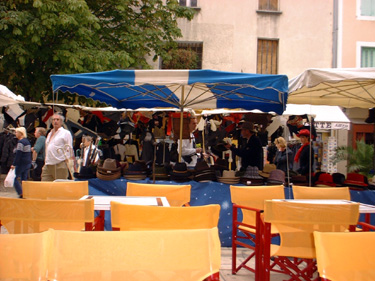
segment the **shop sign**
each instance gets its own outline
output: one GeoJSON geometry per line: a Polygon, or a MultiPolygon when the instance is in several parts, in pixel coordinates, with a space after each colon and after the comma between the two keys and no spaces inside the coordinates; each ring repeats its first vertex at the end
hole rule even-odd
{"type": "Polygon", "coordinates": [[[350,123],[344,123],[326,122],[314,122],[316,130],[317,129],[321,129],[332,130],[330,129],[339,130],[349,130],[350,128],[350,123]]]}

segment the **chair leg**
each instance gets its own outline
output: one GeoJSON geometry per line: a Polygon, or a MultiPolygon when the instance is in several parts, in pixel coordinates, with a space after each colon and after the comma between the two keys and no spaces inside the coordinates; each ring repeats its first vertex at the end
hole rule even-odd
{"type": "Polygon", "coordinates": [[[219,281],[220,279],[220,273],[218,272],[204,279],[203,281],[219,281]]]}

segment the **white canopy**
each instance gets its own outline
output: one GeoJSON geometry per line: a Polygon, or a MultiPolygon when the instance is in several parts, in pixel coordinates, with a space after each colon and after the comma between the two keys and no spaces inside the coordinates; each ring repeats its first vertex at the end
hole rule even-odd
{"type": "Polygon", "coordinates": [[[298,115],[302,115],[306,114],[314,117],[315,124],[317,129],[343,129],[350,130],[350,121],[348,118],[339,106],[322,106],[302,104],[287,104],[286,110],[284,111],[283,116],[298,115]]]}
{"type": "Polygon", "coordinates": [[[334,68],[330,69],[307,69],[295,78],[289,80],[289,90],[288,103],[295,104],[332,105],[336,105],[348,108],[354,107],[370,108],[375,106],[375,68],[334,68]]]}

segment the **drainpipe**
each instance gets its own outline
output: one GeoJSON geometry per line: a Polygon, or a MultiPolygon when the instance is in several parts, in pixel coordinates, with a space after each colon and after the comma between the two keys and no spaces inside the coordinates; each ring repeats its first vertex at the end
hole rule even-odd
{"type": "Polygon", "coordinates": [[[332,68],[337,68],[337,59],[338,39],[338,1],[340,0],[333,0],[333,31],[332,36],[333,34],[332,41],[332,68]]]}

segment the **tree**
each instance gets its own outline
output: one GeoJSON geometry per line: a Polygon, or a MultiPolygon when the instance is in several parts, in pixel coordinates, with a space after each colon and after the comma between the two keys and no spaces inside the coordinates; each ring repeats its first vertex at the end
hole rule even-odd
{"type": "Polygon", "coordinates": [[[338,163],[338,162],[343,160],[347,160],[347,164],[348,172],[354,172],[359,173],[368,177],[372,177],[374,173],[373,168],[373,161],[374,149],[373,145],[368,144],[367,145],[363,139],[356,141],[356,150],[351,146],[341,146],[336,149],[335,154],[332,159],[334,164],[338,163]]]}
{"type": "Polygon", "coordinates": [[[0,3],[0,32],[2,40],[0,40],[0,83],[4,84],[16,93],[24,96],[26,100],[41,101],[43,96],[51,95],[50,74],[62,74],[104,71],[120,68],[150,68],[144,57],[154,54],[154,59],[158,56],[165,57],[170,49],[175,46],[175,40],[182,35],[177,25],[177,18],[183,18],[192,19],[195,13],[193,9],[180,6],[177,0],[170,0],[164,5],[162,0],[28,0],[7,0],[0,3]]]}

